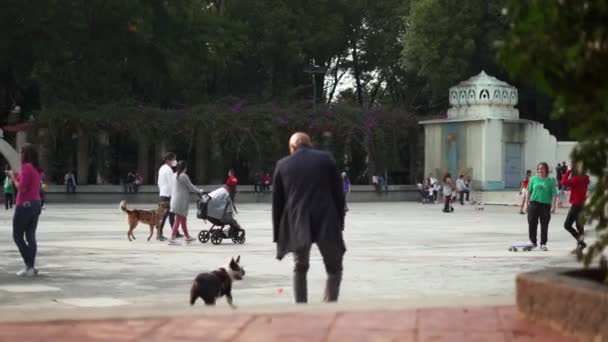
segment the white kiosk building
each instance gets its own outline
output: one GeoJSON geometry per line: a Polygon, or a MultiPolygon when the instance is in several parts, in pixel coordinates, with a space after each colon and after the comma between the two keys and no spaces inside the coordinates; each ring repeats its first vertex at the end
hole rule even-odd
{"type": "Polygon", "coordinates": [[[532,170],[534,176],[537,163],[541,161],[547,161],[552,170],[558,162],[570,162],[569,156],[577,142],[558,142],[541,123],[519,118],[519,111],[515,107],[518,102],[517,88],[486,74],[483,70],[480,74],[449,89],[449,99],[450,107],[446,119],[430,120],[420,122],[425,127],[425,174],[433,173],[437,178],[441,178],[445,172],[450,172],[454,178],[461,174],[472,178],[474,189],[489,190],[499,190],[519,187],[527,169],[532,170]]]}

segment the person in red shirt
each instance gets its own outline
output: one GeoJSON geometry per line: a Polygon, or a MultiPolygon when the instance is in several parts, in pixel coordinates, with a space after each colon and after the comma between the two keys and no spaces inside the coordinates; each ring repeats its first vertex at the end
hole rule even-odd
{"type": "Polygon", "coordinates": [[[527,170],[526,173],[526,177],[524,181],[522,182],[520,190],[520,195],[522,198],[522,202],[520,206],[520,214],[525,214],[524,209],[524,205],[525,207],[528,192],[527,190],[529,181],[531,176],[531,170],[527,170]]]}
{"type": "Polygon", "coordinates": [[[264,191],[269,191],[272,183],[272,178],[269,173],[266,173],[262,178],[262,180],[264,191]]]}
{"type": "Polygon", "coordinates": [[[561,184],[565,187],[571,188],[570,199],[571,207],[564,223],[564,228],[577,240],[577,249],[583,249],[587,246],[584,241],[584,225],[579,216],[584,206],[590,180],[588,175],[580,174],[576,167],[572,168],[567,170],[561,180],[561,184]],[[576,230],[572,227],[573,223],[576,223],[576,230]]]}
{"type": "Polygon", "coordinates": [[[234,201],[234,199],[236,192],[238,181],[239,180],[235,177],[234,170],[230,169],[228,173],[228,178],[227,178],[225,186],[229,193],[232,201],[234,201]]]}

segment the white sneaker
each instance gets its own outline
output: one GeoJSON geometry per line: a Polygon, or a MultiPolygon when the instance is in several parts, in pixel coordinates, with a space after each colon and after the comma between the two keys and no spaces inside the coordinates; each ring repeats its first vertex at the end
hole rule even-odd
{"type": "Polygon", "coordinates": [[[541,245],[540,248],[541,251],[548,251],[547,247],[545,246],[547,245],[541,245]]]}
{"type": "Polygon", "coordinates": [[[37,272],[32,268],[26,268],[16,273],[17,276],[22,277],[31,277],[37,274],[37,272]]]}

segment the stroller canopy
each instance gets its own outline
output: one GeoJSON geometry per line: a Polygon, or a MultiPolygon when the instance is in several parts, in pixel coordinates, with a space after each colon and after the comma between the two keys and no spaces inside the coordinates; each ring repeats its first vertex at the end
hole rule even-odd
{"type": "Polygon", "coordinates": [[[228,218],[232,216],[232,205],[230,195],[228,191],[223,187],[221,187],[209,193],[210,200],[207,205],[207,216],[224,221],[228,218]]]}

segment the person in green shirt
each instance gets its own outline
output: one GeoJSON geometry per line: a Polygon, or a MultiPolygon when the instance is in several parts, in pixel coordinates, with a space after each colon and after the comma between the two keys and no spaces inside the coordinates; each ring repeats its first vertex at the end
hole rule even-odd
{"type": "MultiPolygon", "coordinates": [[[[5,206],[6,210],[12,209],[14,201],[14,187],[11,178],[7,175],[4,180],[3,189],[5,197],[5,206]]],[[[9,170],[9,168],[7,167],[5,171],[6,174],[9,170]]]]}
{"type": "Polygon", "coordinates": [[[557,195],[558,195],[556,180],[548,176],[549,172],[549,168],[547,162],[542,162],[537,165],[537,171],[538,175],[531,178],[528,185],[527,207],[528,217],[529,238],[531,243],[537,246],[537,231],[539,219],[541,227],[541,235],[540,250],[547,251],[546,245],[548,240],[548,228],[551,216],[555,211],[557,195]]]}

